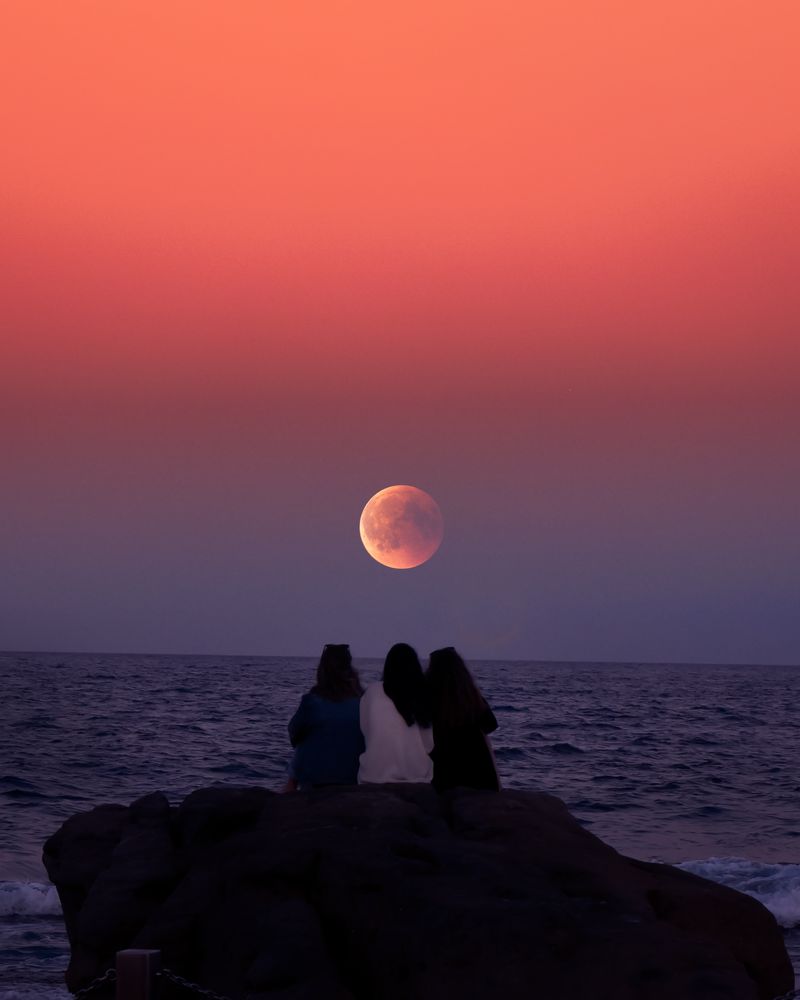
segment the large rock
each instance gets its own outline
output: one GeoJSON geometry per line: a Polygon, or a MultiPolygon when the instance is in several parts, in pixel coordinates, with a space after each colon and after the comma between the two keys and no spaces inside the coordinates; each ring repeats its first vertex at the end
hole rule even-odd
{"type": "Polygon", "coordinates": [[[753,899],[674,868],[624,858],[580,826],[558,799],[539,793],[466,791],[439,796],[427,785],[385,785],[276,795],[259,788],[215,787],[194,792],[175,809],[158,793],[128,807],[102,806],[69,819],[45,846],[44,861],[62,900],[72,952],[66,983],[74,991],[113,964],[115,950],[131,947],[160,948],[167,968],[227,996],[289,1000],[441,1000],[446,997],[561,1000],[769,1000],[793,988],[793,975],[779,929],[769,912],[753,899]]]}

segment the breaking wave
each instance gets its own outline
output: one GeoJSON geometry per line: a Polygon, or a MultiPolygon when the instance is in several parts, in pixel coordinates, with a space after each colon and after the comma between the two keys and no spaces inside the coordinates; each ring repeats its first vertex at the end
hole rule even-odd
{"type": "Polygon", "coordinates": [[[681,863],[677,867],[747,894],[759,901],[772,912],[779,924],[785,928],[800,927],[800,864],[772,864],[731,857],[716,857],[701,861],[692,861],[681,863]]]}
{"type": "Polygon", "coordinates": [[[28,882],[0,881],[0,917],[24,916],[60,916],[62,912],[60,903],[55,886],[46,883],[28,882]]]}

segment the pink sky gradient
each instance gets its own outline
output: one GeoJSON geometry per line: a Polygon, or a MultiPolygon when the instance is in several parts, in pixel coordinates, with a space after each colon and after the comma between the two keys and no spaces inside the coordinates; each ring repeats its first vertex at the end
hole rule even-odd
{"type": "Polygon", "coordinates": [[[6,572],[0,591],[0,635],[5,648],[314,653],[323,641],[350,641],[355,653],[379,654],[394,641],[462,645],[466,656],[799,662],[800,358],[800,134],[796,126],[798,8],[790,3],[563,4],[411,3],[390,12],[371,4],[264,4],[27,2],[0,11],[0,123],[10,154],[2,159],[0,443],[6,475],[0,538],[6,572]],[[443,511],[446,541],[432,561],[417,570],[394,573],[373,563],[360,546],[356,522],[366,499],[387,484],[408,482],[431,492],[443,511]]]}

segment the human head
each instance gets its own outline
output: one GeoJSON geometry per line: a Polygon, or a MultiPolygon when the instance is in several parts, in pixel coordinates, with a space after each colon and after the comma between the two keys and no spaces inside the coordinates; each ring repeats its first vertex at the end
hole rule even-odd
{"type": "Polygon", "coordinates": [[[316,685],[313,690],[318,695],[332,701],[338,701],[360,696],[363,691],[358,675],[353,666],[350,650],[348,644],[326,644],[323,649],[317,670],[316,685]]]}
{"type": "Polygon", "coordinates": [[[385,659],[383,675],[383,687],[386,694],[393,702],[397,710],[409,726],[417,723],[424,728],[430,725],[423,671],[416,651],[407,643],[396,643],[389,651],[385,659]]]}
{"type": "Polygon", "coordinates": [[[486,708],[486,703],[475,683],[464,661],[454,647],[447,647],[433,651],[430,655],[426,677],[432,717],[436,725],[450,728],[473,724],[486,708]]]}

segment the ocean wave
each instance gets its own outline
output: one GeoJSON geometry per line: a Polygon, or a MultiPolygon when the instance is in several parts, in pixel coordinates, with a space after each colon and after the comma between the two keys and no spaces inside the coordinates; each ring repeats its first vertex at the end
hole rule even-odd
{"type": "Polygon", "coordinates": [[[639,808],[635,802],[613,802],[601,801],[586,798],[576,801],[571,801],[567,803],[569,810],[597,812],[613,812],[621,810],[634,809],[639,808]]]}
{"type": "Polygon", "coordinates": [[[6,788],[39,791],[38,787],[33,783],[25,779],[15,775],[5,775],[0,778],[0,789],[6,788]]]}
{"type": "Polygon", "coordinates": [[[46,883],[30,882],[0,881],[0,917],[23,916],[60,916],[62,911],[55,886],[46,883]]]}
{"type": "Polygon", "coordinates": [[[38,791],[21,788],[0,789],[0,796],[10,800],[19,801],[23,804],[28,800],[42,800],[49,797],[38,791]]]}
{"type": "Polygon", "coordinates": [[[495,746],[494,751],[496,758],[503,761],[509,761],[523,759],[526,757],[525,751],[517,747],[511,747],[495,746]]]}
{"type": "Polygon", "coordinates": [[[582,754],[586,752],[584,750],[568,742],[560,742],[551,745],[547,748],[550,752],[560,754],[582,754]]]}
{"type": "Polygon", "coordinates": [[[705,804],[691,811],[679,814],[681,818],[688,819],[699,819],[719,816],[729,811],[723,806],[719,806],[711,804],[705,804]]]}
{"type": "Polygon", "coordinates": [[[780,925],[785,928],[800,927],[800,864],[768,864],[740,858],[714,857],[706,860],[685,862],[675,866],[682,869],[750,895],[770,910],[780,925]]]}

